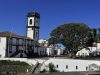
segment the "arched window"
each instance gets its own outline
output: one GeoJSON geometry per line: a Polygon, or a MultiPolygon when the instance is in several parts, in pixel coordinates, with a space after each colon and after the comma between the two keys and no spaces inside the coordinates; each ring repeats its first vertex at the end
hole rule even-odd
{"type": "Polygon", "coordinates": [[[32,19],[30,19],[30,24],[32,24],[32,19]]]}

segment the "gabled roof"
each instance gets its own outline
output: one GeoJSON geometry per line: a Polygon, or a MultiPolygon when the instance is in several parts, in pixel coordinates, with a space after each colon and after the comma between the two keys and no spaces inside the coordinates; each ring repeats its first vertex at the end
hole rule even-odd
{"type": "Polygon", "coordinates": [[[4,32],[0,32],[0,37],[4,37],[13,38],[19,38],[24,39],[28,39],[33,40],[31,38],[24,36],[17,35],[17,34],[6,31],[4,32]]]}

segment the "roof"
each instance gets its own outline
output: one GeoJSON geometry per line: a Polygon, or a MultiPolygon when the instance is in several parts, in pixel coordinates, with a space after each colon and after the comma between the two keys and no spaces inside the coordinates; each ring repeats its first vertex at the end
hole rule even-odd
{"type": "Polygon", "coordinates": [[[41,47],[37,41],[35,41],[29,37],[17,35],[17,34],[6,31],[4,32],[0,32],[0,37],[4,37],[13,38],[23,39],[32,40],[34,41],[36,46],[41,47]]]}
{"type": "Polygon", "coordinates": [[[35,17],[33,16],[40,18],[40,14],[37,12],[29,12],[27,15],[27,17],[35,17]]]}
{"type": "Polygon", "coordinates": [[[6,31],[4,32],[0,32],[0,37],[4,37],[13,38],[19,38],[24,39],[28,39],[33,40],[31,38],[24,36],[17,35],[17,34],[6,31]]]}

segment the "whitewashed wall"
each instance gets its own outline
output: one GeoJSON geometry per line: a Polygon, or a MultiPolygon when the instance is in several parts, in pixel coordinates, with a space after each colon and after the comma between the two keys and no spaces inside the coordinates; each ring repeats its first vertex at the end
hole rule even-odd
{"type": "Polygon", "coordinates": [[[28,17],[28,26],[34,26],[34,24],[35,18],[33,17],[28,17]],[[30,24],[30,19],[32,19],[32,24],[30,24]]]}
{"type": "Polygon", "coordinates": [[[100,43],[97,43],[97,49],[100,49],[100,43]]]}
{"type": "Polygon", "coordinates": [[[76,55],[77,57],[82,56],[89,56],[90,52],[90,51],[85,48],[83,48],[83,49],[77,52],[76,55]]]}
{"type": "Polygon", "coordinates": [[[88,47],[90,50],[92,52],[97,50],[97,47],[88,47]]]}
{"type": "Polygon", "coordinates": [[[52,47],[48,47],[47,50],[47,55],[49,56],[54,54],[54,49],[53,51],[52,47]]]}
{"type": "Polygon", "coordinates": [[[6,44],[7,38],[5,37],[0,37],[0,55],[1,57],[5,57],[6,51],[6,44]]]}
{"type": "Polygon", "coordinates": [[[48,64],[51,63],[53,63],[55,67],[55,69],[61,72],[65,72],[74,71],[89,71],[89,65],[94,64],[98,65],[99,67],[100,65],[100,61],[88,60],[82,60],[68,59],[50,59],[48,60],[42,65],[41,70],[43,70],[43,68],[47,70],[49,70],[48,64]],[[77,65],[77,70],[76,68],[77,65]],[[57,66],[58,64],[58,68],[57,66]],[[66,67],[67,67],[67,68],[66,69],[66,67]]]}
{"type": "Polygon", "coordinates": [[[59,57],[62,53],[63,55],[63,49],[59,48],[57,50],[57,54],[59,57]]]}
{"type": "MultiPolygon", "coordinates": [[[[27,37],[31,37],[29,38],[33,39],[34,35],[33,33],[35,32],[31,29],[33,28],[28,28],[27,31],[27,37]]],[[[34,26],[34,19],[35,21],[34,17],[28,17],[28,26],[34,26]],[[30,24],[30,19],[32,19],[32,24],[30,24]]]]}

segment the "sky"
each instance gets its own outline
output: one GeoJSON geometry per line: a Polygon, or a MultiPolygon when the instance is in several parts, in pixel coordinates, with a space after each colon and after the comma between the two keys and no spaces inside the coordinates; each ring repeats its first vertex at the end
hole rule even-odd
{"type": "Polygon", "coordinates": [[[73,22],[78,22],[84,23],[90,27],[91,28],[100,28],[100,0],[0,0],[0,32],[4,31],[8,31],[21,35],[26,35],[27,16],[26,16],[28,12],[35,11],[39,13],[40,15],[40,39],[48,39],[50,36],[51,31],[57,27],[62,24],[73,22]]]}

